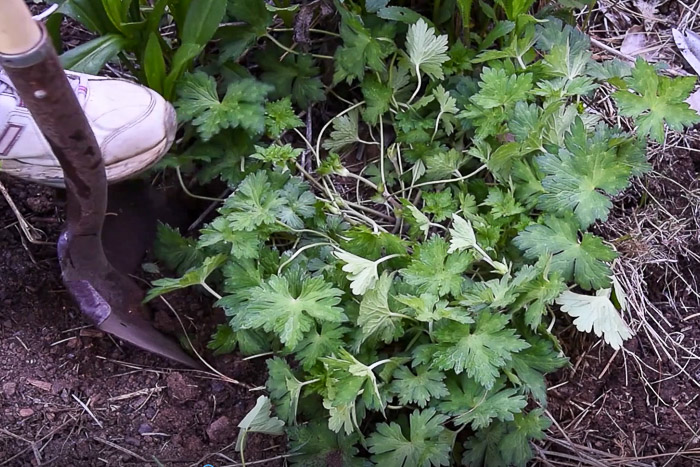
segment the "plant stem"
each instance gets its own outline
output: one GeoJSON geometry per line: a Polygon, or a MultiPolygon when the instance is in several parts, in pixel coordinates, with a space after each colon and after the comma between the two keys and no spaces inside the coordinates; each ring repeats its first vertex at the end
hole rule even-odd
{"type": "MultiPolygon", "coordinates": [[[[468,174],[458,178],[452,179],[447,179],[434,181],[430,181],[417,184],[411,186],[410,189],[415,188],[437,184],[449,183],[462,181],[472,177],[487,168],[486,165],[483,165],[474,171],[468,174]]],[[[400,193],[408,190],[409,189],[404,189],[397,192],[400,193]]]]}
{"type": "Polygon", "coordinates": [[[279,225],[284,227],[289,230],[296,233],[309,233],[323,237],[333,243],[334,241],[332,238],[325,234],[321,232],[309,229],[295,229],[289,226],[278,220],[274,222],[279,225]]]}
{"type": "Polygon", "coordinates": [[[219,294],[209,286],[206,282],[203,281],[199,284],[207,291],[218,300],[222,300],[222,296],[219,294]]]}
{"type": "Polygon", "coordinates": [[[362,182],[374,190],[378,192],[379,188],[376,184],[362,176],[349,171],[347,172],[349,173],[342,175],[342,176],[355,179],[361,182],[362,182]]]}
{"type": "Polygon", "coordinates": [[[379,116],[380,132],[380,169],[381,179],[384,191],[383,196],[385,196],[388,194],[387,190],[387,186],[385,174],[384,161],[385,154],[384,147],[384,137],[383,116],[381,115],[379,116]]]}
{"type": "Polygon", "coordinates": [[[244,451],[245,450],[245,446],[247,431],[249,430],[245,429],[242,434],[241,437],[241,449],[240,453],[241,459],[241,466],[244,467],[246,466],[244,451]]]}
{"type": "Polygon", "coordinates": [[[335,119],[346,114],[359,107],[365,104],[365,101],[361,101],[353,105],[344,110],[336,115],[327,122],[321,129],[319,134],[317,138],[316,147],[316,153],[320,155],[321,149],[321,143],[322,137],[325,131],[332,123],[335,119]]]}
{"type": "Polygon", "coordinates": [[[418,93],[422,86],[422,80],[420,70],[418,65],[416,65],[415,70],[416,70],[417,80],[417,87],[408,101],[407,104],[411,103],[418,93]]]}
{"type": "MultiPolygon", "coordinates": [[[[296,55],[306,55],[308,54],[301,53],[290,48],[286,46],[279,41],[275,37],[268,33],[264,35],[279,47],[289,53],[296,55]]],[[[307,55],[309,55],[315,58],[330,60],[334,60],[334,57],[325,55],[315,54],[312,53],[307,55]]]]}
{"type": "Polygon", "coordinates": [[[438,20],[438,18],[441,6],[441,0],[434,0],[433,12],[432,17],[433,15],[433,22],[437,24],[438,20]]]}
{"type": "Polygon", "coordinates": [[[395,219],[388,215],[376,210],[354,202],[343,200],[343,203],[353,208],[358,209],[374,215],[383,219],[389,222],[393,222],[395,219]]]}
{"type": "Polygon", "coordinates": [[[265,357],[270,355],[274,355],[274,352],[270,351],[272,352],[267,352],[259,354],[249,356],[242,359],[242,361],[247,361],[263,357],[265,357]]]}
{"type": "Polygon", "coordinates": [[[277,274],[279,275],[284,267],[290,263],[304,251],[311,248],[319,246],[329,246],[333,247],[334,245],[328,242],[319,242],[317,243],[310,244],[300,248],[287,260],[281,264],[278,268],[277,274]]]}
{"type": "Polygon", "coordinates": [[[185,194],[193,198],[197,199],[208,200],[206,201],[224,202],[226,199],[215,198],[197,195],[191,193],[185,184],[179,167],[176,167],[175,169],[180,184],[185,194]]]}
{"type": "Polygon", "coordinates": [[[404,256],[401,254],[393,254],[380,258],[380,259],[375,261],[375,264],[378,265],[384,262],[397,257],[404,256]]]}
{"type": "MultiPolygon", "coordinates": [[[[341,37],[340,34],[320,29],[311,28],[307,30],[314,33],[315,33],[328,35],[334,37],[341,37]]],[[[292,32],[295,30],[292,28],[273,28],[275,29],[270,29],[267,31],[272,32],[292,32]]]]}
{"type": "Polygon", "coordinates": [[[134,76],[135,77],[137,77],[139,73],[138,72],[126,55],[122,50],[118,55],[121,58],[125,65],[134,76]]]}
{"type": "Polygon", "coordinates": [[[385,359],[374,363],[368,366],[369,369],[373,371],[374,369],[375,368],[383,364],[391,362],[391,359],[385,359]]]}
{"type": "Polygon", "coordinates": [[[588,34],[588,30],[590,22],[591,17],[594,9],[597,2],[597,0],[591,0],[590,4],[588,5],[589,7],[589,11],[584,22],[582,26],[582,30],[588,34]]]}
{"type": "Polygon", "coordinates": [[[292,129],[295,131],[300,138],[304,141],[308,148],[312,153],[315,157],[318,165],[320,166],[321,164],[320,156],[319,155],[310,142],[305,136],[304,134],[300,132],[297,128],[292,129]]]}
{"type": "Polygon", "coordinates": [[[432,143],[438,131],[439,127],[439,123],[441,118],[443,114],[443,112],[444,111],[440,110],[437,116],[435,124],[433,133],[431,137],[431,143],[432,143]]]}

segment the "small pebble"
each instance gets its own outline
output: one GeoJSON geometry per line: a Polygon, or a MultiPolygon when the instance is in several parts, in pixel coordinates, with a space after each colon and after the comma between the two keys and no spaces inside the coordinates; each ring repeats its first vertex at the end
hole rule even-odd
{"type": "Polygon", "coordinates": [[[24,408],[19,410],[19,415],[24,418],[32,416],[34,413],[34,411],[30,408],[24,408]]]}
{"type": "Polygon", "coordinates": [[[141,445],[141,440],[131,437],[125,437],[124,440],[127,443],[134,446],[138,446],[137,447],[141,445]]]}
{"type": "Polygon", "coordinates": [[[2,388],[3,392],[7,397],[11,397],[15,394],[17,386],[17,384],[13,382],[8,382],[4,384],[3,384],[2,388]]]}
{"type": "Polygon", "coordinates": [[[223,383],[217,380],[213,380],[211,383],[211,389],[213,393],[219,393],[223,391],[226,387],[227,386],[223,383]]]}
{"type": "Polygon", "coordinates": [[[143,435],[145,433],[151,433],[154,431],[153,430],[152,426],[146,423],[142,423],[138,428],[138,432],[143,435]]]}
{"type": "Polygon", "coordinates": [[[201,391],[196,382],[187,376],[180,373],[174,372],[169,375],[166,380],[169,396],[175,401],[181,404],[185,402],[197,400],[199,398],[201,391]]]}
{"type": "Polygon", "coordinates": [[[206,432],[211,442],[217,442],[225,440],[228,435],[232,432],[231,426],[231,422],[229,418],[225,416],[221,416],[214,421],[207,429],[206,432]]]}

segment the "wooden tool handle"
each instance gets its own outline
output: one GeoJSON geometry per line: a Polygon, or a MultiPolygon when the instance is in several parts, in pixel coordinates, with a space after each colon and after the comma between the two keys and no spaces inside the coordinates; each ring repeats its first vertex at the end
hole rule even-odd
{"type": "Polygon", "coordinates": [[[37,24],[32,18],[31,13],[25,4],[23,0],[0,0],[0,53],[8,55],[21,54],[31,49],[37,45],[41,38],[41,32],[37,24]]]}

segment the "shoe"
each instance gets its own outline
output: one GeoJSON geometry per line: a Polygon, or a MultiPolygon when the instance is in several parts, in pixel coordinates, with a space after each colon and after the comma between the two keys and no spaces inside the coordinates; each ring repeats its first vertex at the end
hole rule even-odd
{"type": "MultiPolygon", "coordinates": [[[[177,126],[176,115],[173,106],[154,91],[128,81],[65,71],[70,83],[82,106],[100,147],[105,164],[108,183],[115,183],[132,177],[144,171],[161,159],[173,143],[177,126]]],[[[49,145],[28,111],[23,105],[6,73],[0,67],[0,171],[28,181],[60,188],[65,188],[63,172],[49,145]]]]}

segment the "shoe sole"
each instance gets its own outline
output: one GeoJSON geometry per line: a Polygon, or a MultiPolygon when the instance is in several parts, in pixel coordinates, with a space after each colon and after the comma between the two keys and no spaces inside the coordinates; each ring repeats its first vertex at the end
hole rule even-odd
{"type": "MultiPolygon", "coordinates": [[[[174,142],[176,127],[176,118],[174,109],[170,107],[165,120],[166,127],[170,130],[166,136],[153,147],[148,150],[115,163],[105,166],[106,175],[108,184],[113,184],[133,177],[145,171],[159,161],[163,157],[174,142]]],[[[27,181],[57,188],[65,189],[64,173],[61,167],[49,167],[24,164],[20,161],[12,160],[17,165],[9,168],[0,166],[0,173],[5,173],[27,181]]]]}

